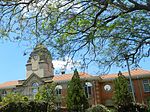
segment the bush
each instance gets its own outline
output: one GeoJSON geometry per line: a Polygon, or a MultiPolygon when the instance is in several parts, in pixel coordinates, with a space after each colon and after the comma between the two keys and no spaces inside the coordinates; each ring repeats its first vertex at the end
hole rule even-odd
{"type": "Polygon", "coordinates": [[[86,110],[88,111],[85,112],[110,112],[108,108],[107,110],[107,107],[104,106],[99,104],[100,105],[96,105],[86,110]]]}
{"type": "Polygon", "coordinates": [[[8,94],[4,97],[2,99],[2,104],[5,105],[9,103],[16,102],[27,102],[28,101],[28,97],[18,93],[10,93],[8,94]]]}
{"type": "Polygon", "coordinates": [[[146,105],[138,103],[130,103],[127,105],[120,105],[118,109],[117,107],[117,111],[120,112],[148,112],[148,107],[146,105]]]}
{"type": "Polygon", "coordinates": [[[6,105],[2,107],[0,107],[0,112],[47,112],[47,103],[43,102],[36,102],[32,101],[27,103],[23,102],[13,102],[9,103],[6,105]]]}

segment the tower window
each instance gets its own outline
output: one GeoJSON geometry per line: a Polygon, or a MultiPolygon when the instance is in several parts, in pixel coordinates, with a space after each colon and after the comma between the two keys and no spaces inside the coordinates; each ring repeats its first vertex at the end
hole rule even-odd
{"type": "Polygon", "coordinates": [[[32,83],[32,94],[35,95],[36,95],[38,91],[39,85],[37,82],[33,82],[35,83],[32,83]]]}
{"type": "Polygon", "coordinates": [[[86,82],[85,85],[84,89],[85,87],[85,93],[87,98],[91,97],[92,93],[92,84],[90,82],[86,82]]]}

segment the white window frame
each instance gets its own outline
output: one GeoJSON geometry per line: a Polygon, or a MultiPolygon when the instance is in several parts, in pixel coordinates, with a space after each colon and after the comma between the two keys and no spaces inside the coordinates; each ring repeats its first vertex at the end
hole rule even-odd
{"type": "Polygon", "coordinates": [[[62,93],[62,86],[61,85],[57,85],[55,88],[56,94],[58,96],[60,96],[62,93]]]}
{"type": "Polygon", "coordinates": [[[87,98],[90,98],[92,95],[92,83],[90,82],[86,82],[85,85],[84,89],[85,87],[85,93],[87,98]],[[89,90],[89,88],[90,88],[90,89],[89,90]],[[86,92],[87,92],[87,93],[86,94],[86,92]]]}

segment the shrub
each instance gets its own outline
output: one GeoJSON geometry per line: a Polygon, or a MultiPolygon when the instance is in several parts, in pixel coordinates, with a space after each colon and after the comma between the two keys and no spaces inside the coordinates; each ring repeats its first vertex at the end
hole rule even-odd
{"type": "Polygon", "coordinates": [[[148,106],[144,105],[145,104],[135,103],[130,103],[127,105],[120,105],[117,109],[118,112],[148,112],[148,106]]]}
{"type": "Polygon", "coordinates": [[[2,100],[2,104],[5,105],[9,103],[16,102],[24,102],[28,101],[28,97],[18,93],[10,93],[6,95],[2,100]]]}
{"type": "Polygon", "coordinates": [[[96,105],[86,110],[88,111],[85,112],[110,112],[109,109],[106,109],[108,108],[103,105],[99,105],[101,104],[97,105],[96,105]]]}
{"type": "Polygon", "coordinates": [[[0,112],[47,112],[47,103],[43,102],[36,102],[32,101],[27,103],[23,102],[12,102],[2,107],[0,107],[0,112]]]}

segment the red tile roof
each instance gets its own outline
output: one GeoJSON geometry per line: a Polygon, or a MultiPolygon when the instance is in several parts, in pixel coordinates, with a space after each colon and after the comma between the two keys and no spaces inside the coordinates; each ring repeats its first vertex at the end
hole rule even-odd
{"type": "MultiPolygon", "coordinates": [[[[52,79],[54,82],[61,81],[67,81],[72,79],[73,74],[61,74],[63,75],[54,76],[54,78],[52,79]]],[[[79,73],[79,75],[81,79],[85,78],[85,79],[89,78],[93,78],[95,77],[86,73],[79,73]]]]}
{"type": "Polygon", "coordinates": [[[13,87],[17,85],[18,85],[18,81],[11,81],[7,82],[0,84],[0,88],[2,88],[13,87]]]}
{"type": "MultiPolygon", "coordinates": [[[[99,76],[100,77],[98,78],[98,76],[93,76],[86,73],[79,73],[81,79],[98,79],[100,78],[103,80],[107,80],[116,78],[118,75],[119,74],[111,74],[99,76]]],[[[150,78],[150,71],[141,69],[135,69],[130,71],[132,72],[131,73],[132,77],[138,77],[136,76],[140,77],[142,77],[149,76],[150,78]]],[[[67,81],[71,80],[71,79],[73,75],[74,74],[61,74],[63,75],[53,76],[55,77],[51,80],[45,81],[47,82],[51,82],[53,80],[55,82],[63,81],[67,81]]],[[[20,81],[11,81],[7,82],[0,84],[0,88],[9,88],[17,86],[15,85],[20,85],[19,82],[20,81]]],[[[128,73],[129,72],[123,72],[122,74],[126,76],[127,77],[129,76],[128,73]]]]}
{"type": "MultiPolygon", "coordinates": [[[[141,69],[135,69],[130,71],[131,73],[132,78],[133,77],[137,77],[138,75],[138,77],[142,76],[142,77],[146,76],[150,76],[150,71],[141,69]]],[[[99,76],[103,79],[113,79],[117,77],[119,75],[117,74],[110,74],[101,76],[99,76]]],[[[123,75],[127,77],[129,76],[128,72],[122,72],[123,75]]]]}

